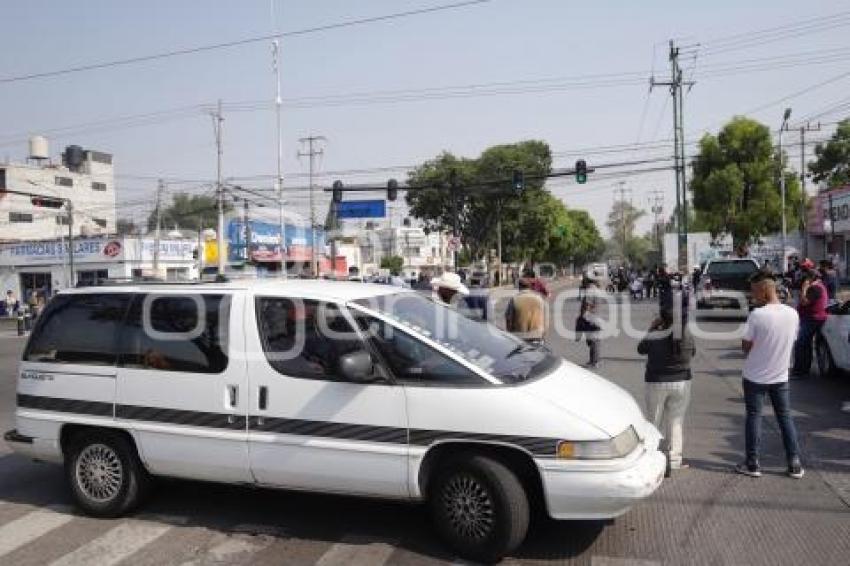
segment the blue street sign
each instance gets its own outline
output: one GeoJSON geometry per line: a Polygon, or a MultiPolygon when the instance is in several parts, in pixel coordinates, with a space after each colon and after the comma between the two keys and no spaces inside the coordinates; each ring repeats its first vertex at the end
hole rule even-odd
{"type": "Polygon", "coordinates": [[[383,200],[361,200],[357,201],[344,201],[337,204],[337,217],[341,219],[348,218],[382,218],[386,216],[386,202],[383,200]]]}

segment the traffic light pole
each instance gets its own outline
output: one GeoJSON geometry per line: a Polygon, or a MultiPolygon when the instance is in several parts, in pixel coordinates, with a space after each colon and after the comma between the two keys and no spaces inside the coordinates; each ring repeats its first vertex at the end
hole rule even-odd
{"type": "Polygon", "coordinates": [[[69,287],[73,288],[75,284],[74,251],[73,228],[73,204],[71,200],[67,198],[66,202],[68,210],[69,244],[68,250],[69,266],[69,287]]]}

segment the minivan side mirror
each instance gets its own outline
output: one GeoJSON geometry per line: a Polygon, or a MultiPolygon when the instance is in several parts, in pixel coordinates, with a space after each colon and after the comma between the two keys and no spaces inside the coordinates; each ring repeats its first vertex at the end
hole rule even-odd
{"type": "Polygon", "coordinates": [[[370,353],[365,350],[358,350],[344,355],[339,358],[339,367],[341,375],[347,380],[356,383],[367,383],[376,381],[374,373],[374,364],[370,353]]]}

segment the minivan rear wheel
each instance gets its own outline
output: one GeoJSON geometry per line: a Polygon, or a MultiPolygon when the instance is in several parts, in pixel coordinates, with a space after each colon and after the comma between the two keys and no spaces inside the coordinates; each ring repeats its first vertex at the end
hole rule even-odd
{"type": "Polygon", "coordinates": [[[452,459],[439,469],[429,491],[429,504],[436,529],[451,547],[462,557],[474,561],[488,563],[496,562],[517,548],[523,541],[527,533],[529,520],[529,506],[527,494],[521,482],[511,470],[500,462],[480,455],[452,459]]]}
{"type": "Polygon", "coordinates": [[[109,431],[85,431],[77,434],[71,438],[65,461],[65,471],[75,502],[88,515],[107,518],[122,516],[136,506],[148,491],[152,480],[140,461],[134,446],[124,435],[109,431]]]}

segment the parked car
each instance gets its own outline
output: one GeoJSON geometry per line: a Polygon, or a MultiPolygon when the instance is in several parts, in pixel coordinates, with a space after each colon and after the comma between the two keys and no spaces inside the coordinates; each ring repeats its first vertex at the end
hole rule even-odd
{"type": "Polygon", "coordinates": [[[831,305],[827,310],[827,319],[822,328],[820,335],[815,338],[815,358],[820,374],[826,377],[835,377],[844,372],[850,370],[850,301],[831,305]]]}
{"type": "Polygon", "coordinates": [[[479,270],[475,270],[470,273],[469,279],[469,287],[474,288],[481,288],[490,286],[490,277],[487,271],[479,270]]]}
{"type": "Polygon", "coordinates": [[[726,257],[709,259],[705,266],[700,281],[700,287],[696,292],[696,315],[704,318],[715,317],[741,317],[746,318],[753,306],[749,279],[759,268],[757,261],[751,258],[739,258],[726,257]]]}
{"type": "Polygon", "coordinates": [[[659,487],[667,465],[658,433],[629,394],[605,379],[484,323],[474,322],[418,293],[390,286],[316,280],[258,281],[197,285],[120,285],[62,291],[48,306],[26,344],[18,374],[15,428],[4,436],[13,450],[38,460],[62,463],[73,499],[86,514],[102,518],[127,514],[143,501],[157,475],[280,488],[426,502],[442,537],[460,556],[477,561],[496,561],[525,539],[533,504],[555,519],[599,519],[619,516],[659,487]]]}

